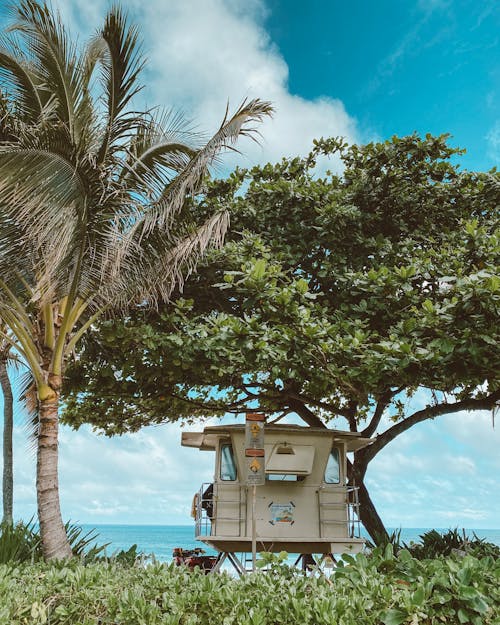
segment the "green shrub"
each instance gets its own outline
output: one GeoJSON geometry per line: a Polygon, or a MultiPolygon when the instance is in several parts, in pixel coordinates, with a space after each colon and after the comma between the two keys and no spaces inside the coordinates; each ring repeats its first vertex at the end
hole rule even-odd
{"type": "Polygon", "coordinates": [[[414,557],[421,559],[428,559],[455,554],[459,555],[468,553],[477,557],[482,557],[491,556],[496,558],[500,558],[500,547],[483,539],[478,538],[474,532],[471,539],[464,530],[450,529],[446,533],[442,534],[435,530],[431,530],[421,535],[419,542],[408,545],[404,544],[404,548],[409,549],[414,557]]]}
{"type": "MultiPolygon", "coordinates": [[[[11,562],[23,563],[28,562],[35,562],[42,559],[41,540],[39,530],[33,518],[26,523],[21,521],[15,524],[9,523],[0,523],[0,564],[11,562]]],[[[98,537],[96,530],[90,530],[86,534],[80,526],[67,522],[65,527],[73,555],[85,562],[95,561],[99,560],[108,544],[100,545],[95,542],[98,537]]],[[[135,560],[139,555],[135,546],[128,552],[122,552],[116,556],[130,560],[133,556],[135,560]]]]}
{"type": "MultiPolygon", "coordinates": [[[[435,530],[431,530],[419,536],[419,542],[404,543],[401,539],[401,530],[396,530],[379,541],[379,547],[383,548],[390,543],[395,553],[403,549],[411,551],[413,557],[420,559],[430,559],[442,556],[461,555],[470,554],[479,558],[489,556],[500,559],[500,547],[478,537],[474,532],[472,538],[467,535],[463,528],[460,532],[456,527],[442,534],[435,530]]],[[[375,549],[375,545],[368,541],[367,546],[369,550],[375,549]]]]}
{"type": "Polygon", "coordinates": [[[483,625],[500,623],[500,592],[499,588],[500,574],[500,561],[492,557],[477,558],[471,555],[463,557],[443,557],[422,560],[415,558],[409,550],[403,548],[395,555],[393,546],[390,544],[377,548],[367,557],[361,553],[356,558],[344,555],[343,562],[335,574],[336,582],[340,576],[357,588],[363,586],[367,595],[372,597],[375,605],[380,605],[385,600],[388,606],[380,612],[380,622],[386,625],[414,624],[425,625],[436,625],[444,622],[449,625],[462,624],[483,625]]]}
{"type": "Polygon", "coordinates": [[[345,556],[343,564],[327,580],[323,575],[307,576],[281,571],[279,558],[267,563],[273,570],[252,574],[238,579],[225,574],[205,575],[198,571],[190,572],[187,568],[157,563],[132,567],[114,562],[102,562],[85,565],[76,560],[52,565],[41,563],[30,565],[0,565],[0,625],[176,625],[443,625],[497,625],[500,621],[500,562],[492,557],[480,558],[469,555],[462,558],[440,558],[433,560],[417,560],[404,548],[396,556],[391,545],[383,549],[376,549],[372,555],[345,556]]]}
{"type": "Polygon", "coordinates": [[[40,542],[40,537],[38,532],[35,527],[35,523],[32,518],[28,523],[20,522],[15,524],[6,522],[0,523],[0,564],[4,564],[12,561],[19,562],[33,562],[39,559],[41,555],[40,542]]]}
{"type": "Polygon", "coordinates": [[[83,528],[68,521],[65,525],[66,532],[71,549],[74,556],[79,558],[88,563],[89,562],[96,561],[110,543],[99,545],[94,541],[98,538],[98,534],[95,529],[91,529],[87,533],[83,534],[83,528]]]}

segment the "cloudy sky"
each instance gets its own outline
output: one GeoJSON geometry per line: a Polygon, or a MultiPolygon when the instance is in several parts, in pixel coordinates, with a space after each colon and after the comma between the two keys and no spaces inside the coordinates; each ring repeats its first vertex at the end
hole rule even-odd
{"type": "MultiPolygon", "coordinates": [[[[451,133],[454,144],[468,149],[463,161],[468,168],[487,169],[500,163],[500,72],[499,55],[500,8],[496,0],[355,0],[351,2],[312,0],[124,0],[123,4],[140,25],[149,61],[143,103],[182,109],[201,131],[214,132],[223,115],[227,101],[234,109],[244,98],[259,97],[273,102],[277,110],[274,119],[263,123],[261,144],[241,143],[243,155],[226,160],[226,170],[237,162],[243,166],[307,152],[314,137],[343,135],[350,141],[366,141],[414,132],[451,133]]],[[[500,528],[500,499],[498,490],[500,425],[493,427],[491,413],[449,415],[413,428],[379,455],[370,467],[367,481],[373,498],[387,526],[500,528]]],[[[77,432],[61,429],[60,477],[62,506],[64,517],[85,523],[190,524],[190,500],[202,481],[210,481],[213,471],[211,454],[180,448],[180,426],[167,425],[114,439],[100,437],[85,428],[77,432]]],[[[35,513],[34,460],[19,418],[15,435],[15,516],[27,518],[35,513]]],[[[97,28],[108,4],[107,0],[57,0],[65,20],[82,40],[97,28]]],[[[414,399],[416,410],[423,398],[414,399]]]]}

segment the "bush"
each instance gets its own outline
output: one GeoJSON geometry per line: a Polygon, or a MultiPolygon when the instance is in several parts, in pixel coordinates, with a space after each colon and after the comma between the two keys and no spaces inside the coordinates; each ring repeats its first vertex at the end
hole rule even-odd
{"type": "MultiPolygon", "coordinates": [[[[22,563],[42,560],[42,554],[40,532],[35,522],[32,518],[28,523],[20,522],[15,524],[9,523],[0,523],[0,564],[12,562],[22,563]]],[[[94,541],[99,537],[95,529],[84,533],[82,528],[67,521],[65,527],[73,555],[85,562],[98,561],[108,544],[99,545],[94,541]]],[[[120,557],[130,560],[134,554],[136,559],[139,555],[134,545],[129,552],[122,552],[120,557]]]]}
{"type": "Polygon", "coordinates": [[[57,564],[0,565],[0,625],[42,624],[59,625],[305,625],[458,625],[494,625],[500,623],[500,562],[490,557],[439,558],[434,560],[417,560],[404,548],[396,556],[391,545],[383,549],[376,549],[370,558],[365,555],[345,556],[344,563],[327,579],[323,576],[291,575],[288,569],[282,572],[278,562],[273,560],[271,572],[258,572],[236,580],[227,574],[205,575],[200,571],[191,572],[185,567],[154,563],[144,567],[131,567],[112,562],[91,563],[85,566],[77,560],[57,564]]]}
{"type": "MultiPolygon", "coordinates": [[[[464,530],[451,529],[442,534],[435,530],[431,530],[419,536],[419,542],[404,543],[401,539],[401,530],[395,530],[386,537],[379,541],[379,548],[390,544],[396,554],[403,549],[411,551],[412,556],[420,560],[455,555],[461,556],[468,554],[481,558],[490,556],[496,558],[500,558],[500,547],[483,539],[481,539],[474,533],[471,539],[464,530]]],[[[370,551],[375,549],[374,543],[366,542],[370,551]]]]}
{"type": "Polygon", "coordinates": [[[413,556],[419,559],[424,559],[435,558],[441,556],[449,556],[454,553],[459,555],[469,553],[478,557],[482,557],[491,556],[496,558],[500,558],[500,547],[477,537],[473,532],[473,539],[466,535],[465,530],[451,529],[445,533],[441,534],[435,530],[429,531],[420,536],[420,542],[415,544],[405,545],[405,547],[411,550],[413,556]]]}
{"type": "Polygon", "coordinates": [[[500,578],[500,562],[491,556],[480,558],[469,555],[462,557],[441,557],[433,559],[416,559],[408,549],[400,549],[396,556],[392,544],[374,550],[368,557],[361,553],[356,557],[344,556],[341,565],[335,574],[335,580],[342,578],[354,588],[363,588],[366,595],[372,599],[374,607],[386,603],[386,607],[380,610],[379,622],[385,625],[415,624],[422,625],[435,625],[443,623],[450,625],[468,624],[477,625],[498,624],[500,620],[500,592],[498,582],[500,578]]]}
{"type": "Polygon", "coordinates": [[[10,562],[33,562],[41,558],[40,537],[32,518],[28,523],[19,522],[15,524],[6,522],[0,523],[0,564],[4,564],[10,562]]]}

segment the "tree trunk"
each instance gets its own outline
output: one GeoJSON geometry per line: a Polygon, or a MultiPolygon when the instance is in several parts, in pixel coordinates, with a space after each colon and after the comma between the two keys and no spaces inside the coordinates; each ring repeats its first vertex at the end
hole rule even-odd
{"type": "MultiPolygon", "coordinates": [[[[372,501],[364,483],[364,478],[367,468],[367,464],[362,456],[362,452],[358,452],[355,456],[354,463],[348,463],[349,483],[359,488],[358,493],[360,508],[359,512],[361,521],[372,540],[377,545],[388,539],[388,535],[384,525],[372,501]]],[[[326,425],[300,401],[296,400],[290,400],[289,405],[309,426],[326,428],[326,425]]]]}
{"type": "Polygon", "coordinates": [[[368,464],[364,461],[363,450],[354,454],[354,463],[349,463],[348,470],[350,484],[358,487],[358,495],[360,506],[359,514],[362,523],[375,545],[385,542],[388,538],[388,534],[365,485],[364,480],[368,464]]]}
{"type": "Polygon", "coordinates": [[[11,384],[8,375],[6,363],[3,358],[0,362],[0,382],[3,394],[4,406],[3,448],[3,486],[2,490],[3,496],[3,522],[12,523],[13,519],[13,417],[13,397],[11,384]]]}
{"type": "Polygon", "coordinates": [[[39,425],[37,459],[37,493],[38,511],[43,555],[46,560],[69,558],[72,554],[62,519],[60,508],[58,480],[58,414],[59,394],[55,392],[55,397],[48,399],[41,399],[39,409],[39,425]]]}
{"type": "Polygon", "coordinates": [[[363,482],[355,484],[359,487],[358,494],[360,505],[360,516],[362,523],[375,545],[378,545],[385,542],[388,538],[388,534],[382,521],[371,499],[367,489],[363,482]]]}

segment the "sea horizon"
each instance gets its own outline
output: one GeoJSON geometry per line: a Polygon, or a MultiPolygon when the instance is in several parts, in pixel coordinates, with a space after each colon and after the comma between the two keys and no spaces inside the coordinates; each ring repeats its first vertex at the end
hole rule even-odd
{"type": "MultiPolygon", "coordinates": [[[[95,524],[88,522],[82,522],[76,521],[75,524],[85,527],[100,526],[98,527],[113,526],[142,527],[185,527],[194,528],[194,524],[178,523],[107,523],[99,522],[95,524]]],[[[431,527],[427,528],[413,527],[408,527],[403,529],[430,529],[443,530],[447,531],[454,528],[463,529],[467,531],[500,531],[500,527],[496,528],[469,528],[458,525],[452,525],[454,526],[440,527],[431,527]]],[[[402,526],[395,527],[389,526],[386,529],[390,531],[401,528],[402,526]]]]}
{"type": "MultiPolygon", "coordinates": [[[[201,546],[207,554],[217,553],[209,547],[195,539],[194,530],[194,525],[177,524],[173,525],[161,524],[132,524],[102,523],[97,524],[77,523],[82,528],[84,532],[95,531],[97,535],[93,542],[99,545],[106,544],[106,556],[122,550],[128,550],[132,545],[137,545],[137,551],[146,555],[153,555],[157,560],[169,562],[172,558],[172,552],[174,548],[179,547],[190,549],[201,546]]],[[[441,533],[454,529],[463,530],[471,538],[475,535],[479,538],[500,546],[500,528],[492,528],[484,529],[478,528],[446,527],[440,528],[422,527],[418,528],[387,527],[388,532],[400,532],[400,538],[404,543],[418,542],[420,536],[433,529],[441,533]]],[[[363,529],[362,533],[363,537],[368,538],[367,534],[363,529]]]]}

